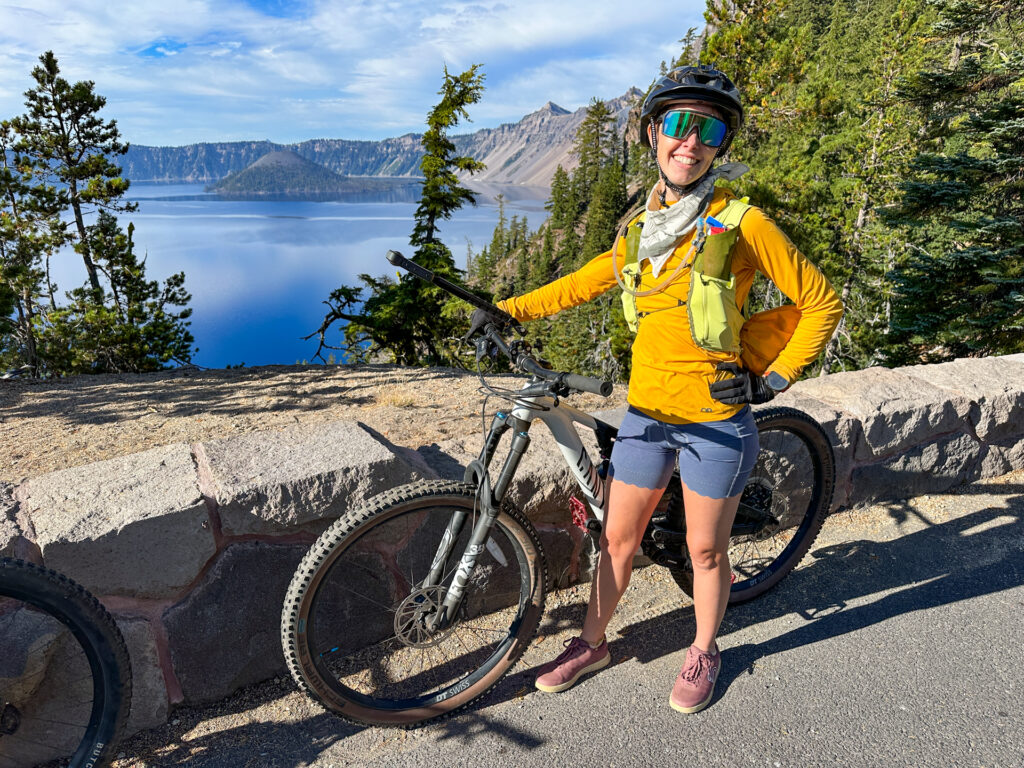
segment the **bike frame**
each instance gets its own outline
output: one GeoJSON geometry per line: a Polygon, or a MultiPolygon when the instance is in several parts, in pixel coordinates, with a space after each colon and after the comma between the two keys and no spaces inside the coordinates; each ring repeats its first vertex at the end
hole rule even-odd
{"type": "MultiPolygon", "coordinates": [[[[508,489],[531,440],[529,431],[534,421],[541,420],[548,426],[593,515],[603,523],[606,510],[607,494],[603,470],[610,455],[612,438],[616,431],[612,426],[551,396],[516,396],[512,409],[495,414],[478,458],[467,467],[465,480],[477,486],[481,513],[457,567],[441,608],[431,619],[431,629],[442,629],[455,616],[478,556],[488,545],[488,538],[508,489]],[[513,434],[510,449],[492,490],[489,467],[502,437],[511,430],[513,434]],[[579,424],[595,432],[601,452],[602,468],[596,467],[573,424],[579,424]]],[[[442,578],[456,540],[466,520],[466,511],[454,512],[435,555],[429,574],[419,587],[435,586],[442,578]]],[[[526,392],[542,382],[535,378],[519,392],[526,392]]]]}

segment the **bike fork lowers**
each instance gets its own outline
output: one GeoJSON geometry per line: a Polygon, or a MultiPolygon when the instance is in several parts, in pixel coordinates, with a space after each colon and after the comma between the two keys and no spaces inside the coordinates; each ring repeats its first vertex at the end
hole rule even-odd
{"type": "MultiPolygon", "coordinates": [[[[514,417],[499,411],[495,416],[479,458],[470,463],[466,470],[465,480],[477,486],[477,502],[481,512],[445,596],[442,606],[428,621],[431,631],[442,631],[456,614],[462,601],[466,585],[471,577],[478,557],[487,546],[489,535],[499,513],[502,501],[521,460],[530,443],[529,423],[519,422],[514,427],[509,423],[514,417]],[[488,467],[501,438],[508,429],[515,429],[510,449],[493,490],[490,484],[488,467]]],[[[456,540],[466,522],[467,512],[460,510],[454,513],[443,536],[429,573],[422,586],[437,584],[442,577],[456,540]]]]}

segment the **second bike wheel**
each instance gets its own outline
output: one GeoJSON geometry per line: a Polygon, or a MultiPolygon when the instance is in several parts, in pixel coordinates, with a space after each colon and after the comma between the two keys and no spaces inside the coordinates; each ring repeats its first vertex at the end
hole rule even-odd
{"type": "MultiPolygon", "coordinates": [[[[736,604],[755,598],[773,587],[797,565],[812,545],[830,508],[835,482],[834,456],[829,440],[821,426],[806,414],[793,408],[776,407],[755,411],[760,447],[757,461],[743,491],[728,550],[733,579],[729,603],[736,604]]],[[[677,568],[672,574],[682,589],[692,597],[692,571],[677,568]]]]}
{"type": "Polygon", "coordinates": [[[26,768],[53,761],[71,768],[90,768],[108,763],[126,724],[131,698],[130,664],[124,641],[111,616],[87,590],[60,573],[19,560],[0,559],[0,709],[0,768],[26,768]]]}
{"type": "Polygon", "coordinates": [[[458,711],[491,689],[521,656],[535,632],[543,610],[546,568],[536,530],[514,506],[504,504],[467,584],[461,608],[448,626],[436,631],[430,625],[450,587],[477,517],[473,487],[460,482],[419,482],[384,493],[339,519],[321,536],[302,561],[287,592],[282,618],[282,640],[287,664],[297,684],[335,714],[359,724],[411,726],[458,711]],[[467,519],[456,539],[437,585],[423,585],[454,512],[466,513],[467,519]]]}

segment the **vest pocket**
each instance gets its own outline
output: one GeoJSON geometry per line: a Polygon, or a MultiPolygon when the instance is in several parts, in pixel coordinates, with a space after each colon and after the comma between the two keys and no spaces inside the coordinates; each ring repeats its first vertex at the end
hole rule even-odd
{"type": "Polygon", "coordinates": [[[730,275],[728,281],[694,271],[692,274],[687,309],[693,341],[699,347],[710,351],[739,353],[740,349],[739,335],[744,319],[736,303],[735,291],[736,281],[735,275],[730,275]]]}
{"type": "Polygon", "coordinates": [[[694,271],[702,273],[706,276],[722,280],[726,280],[731,273],[732,251],[740,233],[739,227],[735,227],[726,231],[706,236],[700,252],[694,262],[694,271]]]}
{"type": "MultiPolygon", "coordinates": [[[[624,318],[630,331],[636,333],[638,329],[638,319],[636,297],[624,291],[621,296],[624,318]]],[[[634,292],[639,290],[641,282],[640,265],[634,261],[623,266],[622,271],[623,284],[634,292]]]]}

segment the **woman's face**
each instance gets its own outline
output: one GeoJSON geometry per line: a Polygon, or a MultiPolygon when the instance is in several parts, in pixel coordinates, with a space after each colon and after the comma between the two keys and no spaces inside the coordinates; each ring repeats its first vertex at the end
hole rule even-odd
{"type": "MultiPolygon", "coordinates": [[[[719,149],[705,146],[700,140],[697,131],[692,131],[683,139],[674,138],[661,133],[661,119],[650,122],[649,131],[659,130],[657,138],[657,157],[659,165],[667,178],[673,183],[682,186],[686,186],[700,179],[709,169],[719,149]]],[[[662,110],[662,114],[670,109],[683,108],[724,120],[724,115],[711,105],[705,102],[695,101],[682,101],[672,103],[662,110]]],[[[674,200],[679,197],[669,188],[666,195],[667,199],[674,200]]]]}

